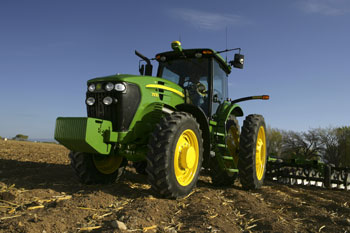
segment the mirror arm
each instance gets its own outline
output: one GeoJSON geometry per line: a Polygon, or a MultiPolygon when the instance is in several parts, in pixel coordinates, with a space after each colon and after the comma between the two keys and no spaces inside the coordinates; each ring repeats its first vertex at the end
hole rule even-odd
{"type": "Polygon", "coordinates": [[[269,95],[263,95],[259,96],[252,96],[241,98],[231,101],[231,103],[232,105],[237,103],[239,102],[251,100],[255,100],[259,99],[264,100],[269,100],[270,96],[269,98],[269,95]]]}
{"type": "Polygon", "coordinates": [[[232,49],[228,49],[221,51],[220,51],[215,52],[219,54],[222,53],[232,51],[238,50],[240,55],[241,51],[241,48],[234,48],[232,49]]]}
{"type": "Polygon", "coordinates": [[[153,67],[149,58],[146,57],[140,53],[136,50],[135,49],[135,54],[138,56],[148,64],[146,64],[146,68],[144,74],[145,75],[152,76],[152,71],[153,67]]]}

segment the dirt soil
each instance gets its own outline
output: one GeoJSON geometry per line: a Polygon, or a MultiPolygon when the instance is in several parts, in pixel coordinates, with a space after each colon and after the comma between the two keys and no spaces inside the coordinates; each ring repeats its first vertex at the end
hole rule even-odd
{"type": "Polygon", "coordinates": [[[128,167],[123,180],[119,184],[86,186],[79,183],[69,165],[68,150],[62,146],[54,144],[43,143],[8,141],[0,141],[0,232],[88,232],[227,232],[350,232],[350,191],[336,191],[313,187],[299,187],[285,186],[273,183],[268,183],[259,191],[243,191],[238,181],[233,187],[214,188],[210,183],[210,178],[204,174],[200,177],[197,187],[187,198],[176,200],[159,199],[150,189],[145,176],[137,174],[133,168],[128,167]]]}

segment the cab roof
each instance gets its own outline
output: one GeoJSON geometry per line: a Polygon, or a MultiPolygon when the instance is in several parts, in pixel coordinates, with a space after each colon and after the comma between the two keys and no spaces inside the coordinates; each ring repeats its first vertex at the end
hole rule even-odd
{"type": "Polygon", "coordinates": [[[162,62],[161,57],[165,57],[167,59],[164,61],[176,59],[191,58],[197,57],[194,55],[198,53],[202,54],[202,57],[214,57],[223,67],[227,73],[228,75],[231,71],[231,67],[219,53],[212,49],[206,48],[198,48],[194,49],[183,49],[182,52],[174,51],[169,51],[161,53],[156,54],[156,59],[158,62],[162,62]]]}

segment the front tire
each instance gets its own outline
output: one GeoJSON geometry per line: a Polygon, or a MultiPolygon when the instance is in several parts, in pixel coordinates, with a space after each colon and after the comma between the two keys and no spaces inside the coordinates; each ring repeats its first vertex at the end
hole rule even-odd
{"type": "Polygon", "coordinates": [[[188,195],[196,185],[198,179],[203,157],[203,145],[202,134],[199,125],[193,116],[185,112],[175,112],[163,118],[159,124],[157,124],[155,130],[152,134],[149,143],[149,151],[147,157],[147,171],[149,183],[152,185],[152,189],[163,197],[170,198],[176,198],[188,195]]]}
{"type": "Polygon", "coordinates": [[[124,172],[126,161],[123,157],[119,156],[111,155],[105,155],[91,154],[80,152],[75,152],[71,151],[69,154],[71,161],[71,166],[75,172],[81,183],[86,184],[101,184],[116,183],[120,178],[124,172]]]}
{"type": "Polygon", "coordinates": [[[244,189],[259,189],[263,184],[265,176],[267,159],[266,144],[266,128],[264,119],[262,115],[251,114],[253,115],[248,115],[244,121],[240,138],[240,146],[238,166],[239,170],[239,176],[241,184],[244,189]]]}

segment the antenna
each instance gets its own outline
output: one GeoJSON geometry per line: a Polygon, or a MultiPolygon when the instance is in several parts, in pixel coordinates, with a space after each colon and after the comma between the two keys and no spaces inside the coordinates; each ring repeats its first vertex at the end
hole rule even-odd
{"type": "MultiPolygon", "coordinates": [[[[227,38],[228,36],[227,35],[227,30],[228,32],[227,27],[226,25],[226,51],[227,49],[227,38]]],[[[227,52],[226,54],[226,58],[225,59],[227,64],[227,52]]]]}
{"type": "Polygon", "coordinates": [[[179,34],[179,41],[182,42],[181,39],[181,34],[179,34]]]}

